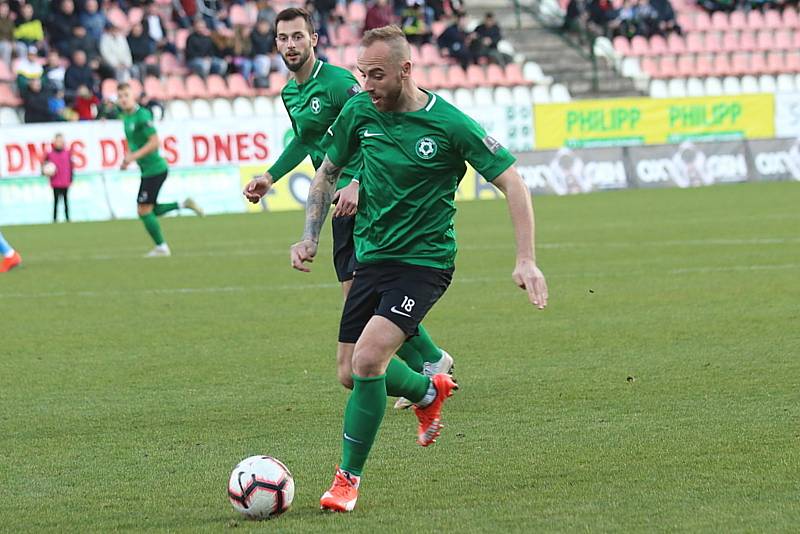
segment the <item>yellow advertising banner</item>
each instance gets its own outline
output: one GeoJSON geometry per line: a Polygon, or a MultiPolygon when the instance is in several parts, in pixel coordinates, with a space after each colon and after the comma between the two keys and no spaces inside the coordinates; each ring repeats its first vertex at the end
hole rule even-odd
{"type": "Polygon", "coordinates": [[[534,105],[536,149],[555,149],[563,146],[576,147],[633,145],[679,143],[685,140],[723,140],[765,138],[774,138],[774,96],[770,94],[750,94],[734,96],[703,97],[662,99],[640,98],[575,101],[567,103],[534,105]]]}

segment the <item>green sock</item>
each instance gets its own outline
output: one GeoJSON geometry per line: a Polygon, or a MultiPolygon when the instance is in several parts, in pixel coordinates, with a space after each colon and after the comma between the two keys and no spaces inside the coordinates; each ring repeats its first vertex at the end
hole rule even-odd
{"type": "Polygon", "coordinates": [[[409,341],[406,341],[395,353],[412,369],[417,372],[422,372],[424,360],[422,356],[409,341]]]}
{"type": "Polygon", "coordinates": [[[374,442],[386,408],[386,375],[365,378],[353,375],[354,386],[346,406],[344,420],[343,447],[340,468],[356,476],[360,476],[372,445],[374,442]]]}
{"type": "Polygon", "coordinates": [[[435,363],[439,361],[442,357],[441,349],[435,344],[424,327],[420,324],[418,328],[419,334],[413,337],[405,342],[420,354],[424,362],[435,363]]]}
{"type": "Polygon", "coordinates": [[[153,211],[156,216],[160,216],[171,211],[179,209],[179,204],[176,202],[170,202],[172,203],[156,204],[153,211]]]}
{"type": "Polygon", "coordinates": [[[158,221],[155,213],[152,212],[140,217],[147,231],[157,246],[164,243],[164,239],[162,234],[160,225],[158,221]]]}
{"type": "Polygon", "coordinates": [[[430,379],[418,372],[413,371],[410,367],[396,358],[392,358],[386,370],[386,391],[388,396],[397,397],[404,397],[412,402],[418,402],[423,399],[427,392],[430,385],[430,379]]]}

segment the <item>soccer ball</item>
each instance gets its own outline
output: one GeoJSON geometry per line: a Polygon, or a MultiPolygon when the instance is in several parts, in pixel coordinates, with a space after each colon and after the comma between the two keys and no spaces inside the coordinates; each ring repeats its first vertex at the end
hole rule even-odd
{"type": "Polygon", "coordinates": [[[55,175],[57,171],[57,168],[54,162],[46,161],[42,167],[42,172],[44,176],[51,177],[55,175]]]}
{"type": "Polygon", "coordinates": [[[283,463],[271,456],[250,456],[242,461],[232,470],[228,485],[228,493],[229,499],[234,508],[249,519],[269,519],[277,516],[289,509],[293,499],[295,487],[291,473],[283,463]]]}

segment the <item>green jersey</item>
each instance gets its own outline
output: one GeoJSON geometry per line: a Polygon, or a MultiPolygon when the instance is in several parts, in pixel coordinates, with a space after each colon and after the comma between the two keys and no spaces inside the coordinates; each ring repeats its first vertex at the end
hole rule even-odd
{"type": "Polygon", "coordinates": [[[457,249],[453,221],[455,211],[455,192],[466,171],[465,159],[488,181],[492,181],[515,162],[515,158],[472,119],[431,92],[427,105],[418,111],[400,113],[378,112],[366,92],[351,98],[326,136],[327,156],[334,165],[343,166],[360,150],[363,160],[360,179],[358,212],[356,216],[354,236],[357,261],[369,263],[390,261],[445,269],[453,267],[457,249]]]}
{"type": "MultiPolygon", "coordinates": [[[[154,120],[151,112],[146,108],[138,106],[131,114],[122,114],[124,125],[125,135],[130,153],[138,150],[145,145],[151,136],[157,133],[154,124],[154,120]]],[[[159,153],[158,149],[137,160],[143,178],[155,176],[163,173],[168,170],[167,162],[159,153]]]]}
{"type": "MultiPolygon", "coordinates": [[[[348,100],[362,90],[355,78],[348,70],[316,60],[311,75],[306,82],[299,84],[294,79],[289,81],[283,89],[281,94],[283,102],[291,120],[295,136],[269,171],[275,181],[297,166],[306,156],[310,156],[315,169],[321,165],[325,155],[322,144],[326,131],[333,123],[348,100]]],[[[354,155],[339,181],[337,189],[346,186],[356,174],[361,165],[359,155],[354,155]]]]}

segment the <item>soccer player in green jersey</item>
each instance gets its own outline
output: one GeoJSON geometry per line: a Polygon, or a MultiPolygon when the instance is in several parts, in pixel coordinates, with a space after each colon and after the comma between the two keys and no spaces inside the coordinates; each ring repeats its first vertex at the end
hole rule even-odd
{"type": "Polygon", "coordinates": [[[291,247],[292,267],[308,272],[307,262],[315,257],[321,228],[343,168],[359,150],[363,157],[359,203],[354,232],[357,265],[353,284],[342,313],[338,348],[339,358],[352,359],[354,386],[345,410],[341,460],[332,485],[319,501],[323,510],[351,511],[356,503],[361,474],[384,414],[387,394],[398,394],[412,400],[419,422],[417,442],[426,446],[440,433],[442,404],[457,386],[446,373],[429,377],[409,371],[401,378],[391,364],[393,352],[416,331],[419,323],[450,284],[457,250],[453,223],[455,191],[466,170],[465,160],[506,196],[516,237],[516,263],[512,276],[515,283],[527,291],[530,302],[542,310],[548,299],[546,281],[535,261],[533,210],[529,191],[514,166],[515,158],[470,118],[434,94],[417,87],[413,80],[408,43],[399,27],[391,26],[365,32],[357,65],[364,78],[364,92],[350,99],[329,131],[326,156],[311,185],[306,208],[306,222],[302,240],[291,247]]]}
{"type": "Polygon", "coordinates": [[[145,227],[155,244],[154,248],[148,253],[146,257],[171,256],[171,251],[163,236],[157,217],[182,207],[193,211],[199,215],[203,215],[202,209],[191,198],[187,198],[180,206],[178,202],[164,203],[157,203],[159,192],[168,174],[167,162],[159,153],[159,140],[154,124],[152,113],[147,109],[138,105],[130,85],[122,82],[118,87],[118,98],[117,103],[121,111],[128,148],[120,168],[124,170],[135,161],[141,169],[141,181],[137,199],[137,212],[145,227]]]}
{"type": "MultiPolygon", "coordinates": [[[[295,136],[276,161],[262,176],[251,181],[243,192],[250,202],[256,203],[267,194],[272,184],[310,156],[315,169],[321,165],[325,154],[322,144],[326,131],[335,121],[346,102],[362,91],[358,81],[348,70],[322,62],[316,58],[314,50],[318,39],[310,15],[303,9],[287,8],[276,16],[276,41],[279,52],[294,76],[281,91],[282,100],[291,120],[295,136]]],[[[355,258],[353,238],[354,218],[358,204],[358,171],[361,165],[360,155],[355,153],[337,181],[334,199],[336,203],[332,220],[334,267],[346,298],[352,283],[355,258]]],[[[441,372],[450,372],[453,361],[450,355],[436,346],[421,325],[419,335],[409,339],[398,351],[398,355],[412,368],[432,376],[441,372]]],[[[352,370],[350,360],[337,362],[339,382],[352,389],[352,370]]],[[[399,408],[411,406],[409,402],[400,397],[395,405],[399,408]]]]}

